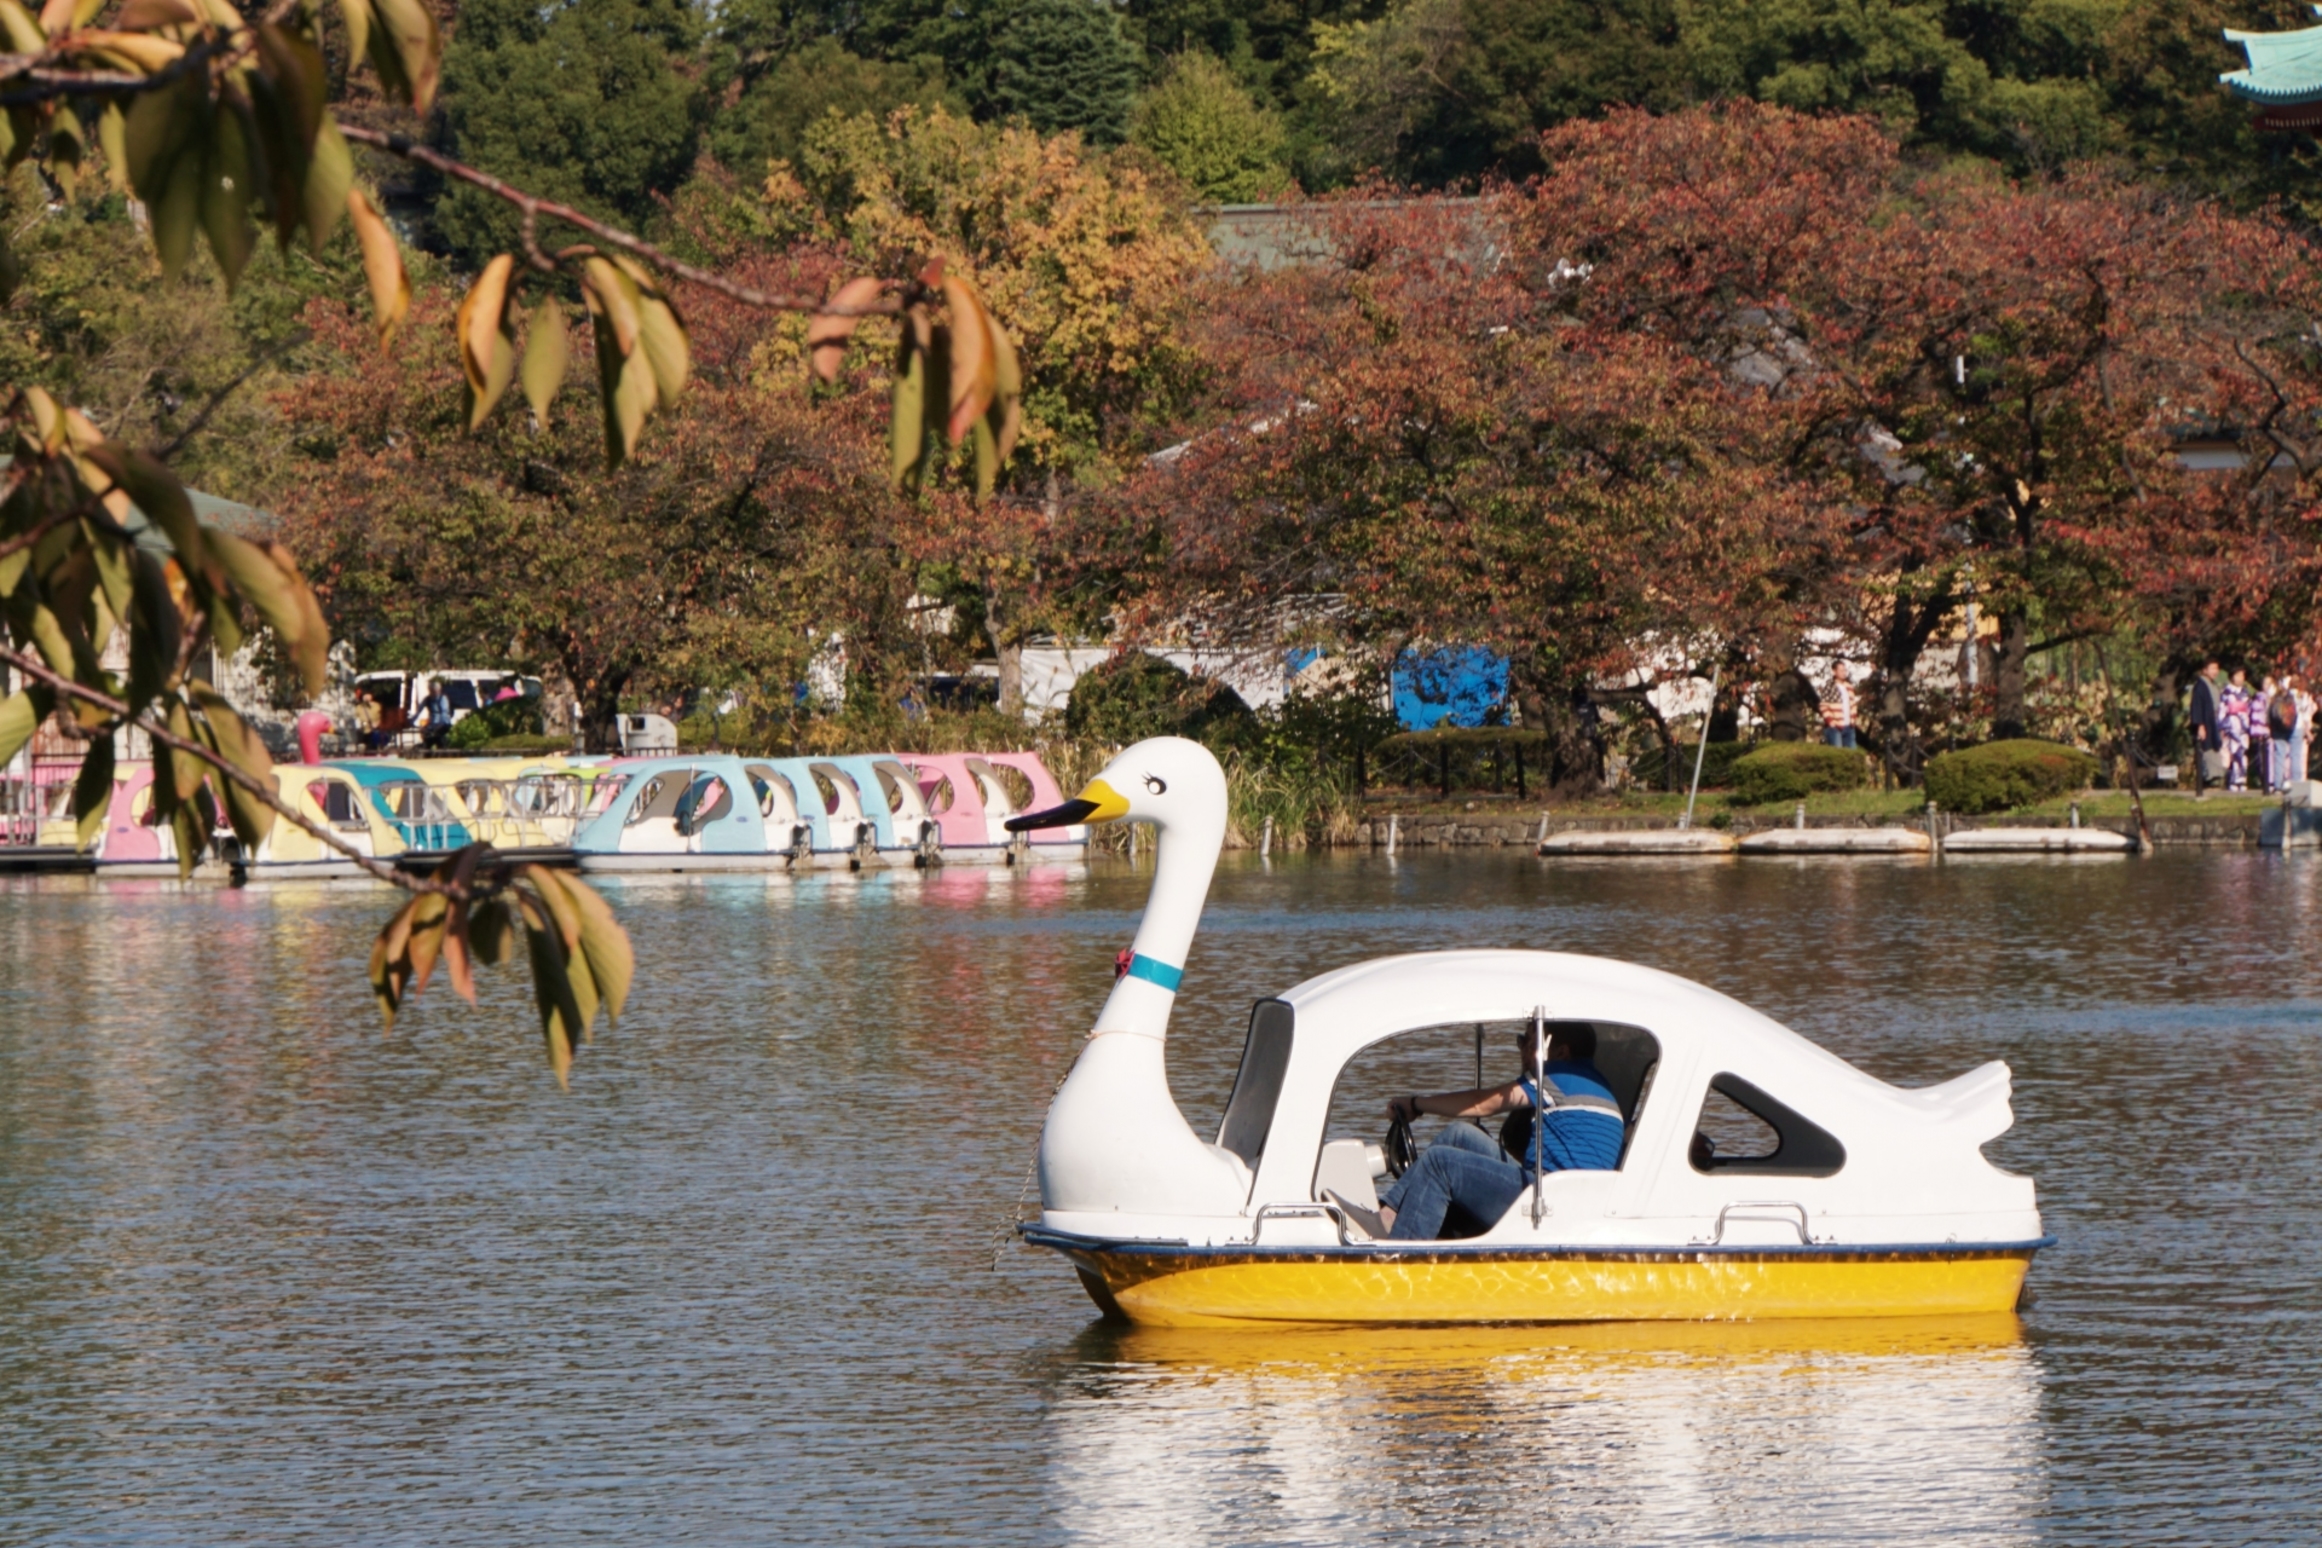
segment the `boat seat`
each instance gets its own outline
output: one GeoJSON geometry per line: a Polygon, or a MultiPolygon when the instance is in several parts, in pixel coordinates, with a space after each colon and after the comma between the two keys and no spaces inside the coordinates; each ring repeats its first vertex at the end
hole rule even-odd
{"type": "Polygon", "coordinates": [[[1346,1203],[1368,1211],[1376,1211],[1379,1205],[1374,1183],[1373,1147],[1360,1139],[1338,1139],[1327,1142],[1321,1149],[1314,1182],[1315,1197],[1320,1200],[1328,1193],[1334,1193],[1346,1203]]]}

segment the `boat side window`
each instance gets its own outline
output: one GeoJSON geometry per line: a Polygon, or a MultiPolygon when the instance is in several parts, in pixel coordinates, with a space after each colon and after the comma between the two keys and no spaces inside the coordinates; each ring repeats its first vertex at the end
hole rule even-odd
{"type": "Polygon", "coordinates": [[[1273,999],[1257,1001],[1253,1008],[1242,1059],[1219,1131],[1218,1145],[1240,1157],[1254,1169],[1261,1157],[1282,1088],[1292,1046],[1295,1012],[1287,1002],[1273,999]]]}
{"type": "Polygon", "coordinates": [[[986,764],[980,772],[987,774],[987,784],[997,784],[1004,792],[1007,809],[1012,812],[1022,812],[1031,809],[1035,793],[1030,777],[1021,770],[1002,764],[986,764]]]}
{"type": "Polygon", "coordinates": [[[664,775],[656,775],[644,781],[628,813],[626,824],[633,825],[653,817],[672,816],[678,799],[686,787],[682,780],[664,775]]]}
{"type": "Polygon", "coordinates": [[[729,814],[734,806],[733,793],[724,780],[714,775],[705,774],[694,780],[678,800],[675,814],[679,833],[691,836],[729,814]]]}
{"type": "Polygon", "coordinates": [[[826,814],[850,819],[860,817],[864,811],[859,789],[851,777],[834,765],[819,763],[809,766],[816,785],[824,801],[826,814]]]}
{"type": "Polygon", "coordinates": [[[745,768],[758,798],[761,815],[765,818],[794,821],[798,810],[796,794],[788,779],[771,767],[760,764],[749,764],[745,768]]]}
{"type": "Polygon", "coordinates": [[[918,787],[901,765],[892,762],[882,761],[872,765],[880,781],[891,814],[913,815],[914,804],[919,798],[918,787]]]}
{"type": "Polygon", "coordinates": [[[1775,1175],[1824,1177],[1836,1174],[1845,1164],[1845,1148],[1837,1138],[1761,1088],[1728,1071],[1713,1076],[1706,1091],[1689,1152],[1694,1169],[1706,1174],[1727,1171],[1775,1175]]]}
{"type": "Polygon", "coordinates": [[[627,775],[600,774],[595,783],[586,809],[587,815],[594,817],[611,810],[630,781],[627,775]]]}
{"type": "Polygon", "coordinates": [[[930,815],[943,816],[951,810],[955,797],[953,785],[948,776],[932,772],[923,776],[933,782],[922,786],[924,800],[930,815]]]}
{"type": "MultiPolygon", "coordinates": [[[[1529,1020],[1514,1019],[1446,1024],[1405,1030],[1366,1047],[1341,1070],[1333,1091],[1326,1137],[1357,1137],[1376,1142],[1387,1126],[1382,1110],[1391,1098],[1410,1093],[1432,1094],[1504,1086],[1522,1074],[1517,1044],[1529,1020]]],[[[1659,1040],[1645,1028],[1618,1023],[1589,1023],[1598,1042],[1592,1063],[1620,1107],[1625,1129],[1619,1164],[1625,1166],[1629,1146],[1659,1066],[1659,1040]]],[[[1520,1146],[1528,1130],[1528,1114],[1519,1112],[1473,1120],[1425,1118],[1417,1137],[1423,1141],[1444,1124],[1469,1121],[1508,1143],[1520,1146]]]]}
{"type": "Polygon", "coordinates": [[[360,829],[366,826],[356,806],[354,792],[346,785],[335,780],[312,781],[307,788],[308,795],[322,812],[326,820],[334,826],[360,829]]]}

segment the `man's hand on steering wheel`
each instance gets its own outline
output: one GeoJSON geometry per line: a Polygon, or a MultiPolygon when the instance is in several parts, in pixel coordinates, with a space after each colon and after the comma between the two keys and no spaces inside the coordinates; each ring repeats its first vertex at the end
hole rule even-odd
{"type": "Polygon", "coordinates": [[[1421,1116],[1420,1097],[1414,1094],[1391,1099],[1387,1108],[1387,1115],[1391,1122],[1412,1122],[1421,1116]]]}

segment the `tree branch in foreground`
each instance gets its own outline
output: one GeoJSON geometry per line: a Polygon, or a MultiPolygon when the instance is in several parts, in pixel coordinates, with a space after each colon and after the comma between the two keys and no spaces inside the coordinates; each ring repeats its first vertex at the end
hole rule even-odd
{"type": "Polygon", "coordinates": [[[577,228],[597,241],[649,263],[657,269],[755,308],[845,317],[900,316],[907,304],[901,294],[889,293],[869,302],[850,304],[806,294],[771,292],[743,285],[677,258],[663,249],[566,205],[536,196],[401,135],[342,123],[338,127],[343,138],[424,166],[497,197],[523,213],[527,262],[542,272],[557,272],[557,258],[583,256],[577,253],[546,254],[533,238],[539,219],[549,219],[577,228]]]}

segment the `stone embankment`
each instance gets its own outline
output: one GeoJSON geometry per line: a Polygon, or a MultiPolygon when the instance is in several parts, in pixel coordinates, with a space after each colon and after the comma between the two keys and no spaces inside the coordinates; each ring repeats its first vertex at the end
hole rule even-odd
{"type": "MultiPolygon", "coordinates": [[[[1544,836],[1573,831],[1616,832],[1675,828],[1676,819],[1654,815],[1561,817],[1536,813],[1528,820],[1509,815],[1475,813],[1448,815],[1378,814],[1356,826],[1353,847],[1386,848],[1391,824],[1397,849],[1535,848],[1544,836]]],[[[2214,817],[2156,816],[2149,821],[2154,846],[2201,846],[2255,849],[2260,845],[2260,817],[2253,814],[2214,817]]],[[[2059,826],[2063,823],[1997,817],[1974,819],[1938,813],[1936,819],[1938,834],[1990,827],[2059,826]]],[[[1926,817],[1892,821],[1808,817],[1809,828],[1905,827],[1925,832],[1926,817]]],[[[1735,818],[1722,830],[1738,838],[1753,832],[1793,826],[1790,821],[1735,818]]],[[[2133,818],[2086,820],[2083,825],[2135,836],[2136,826],[2133,818]]]]}

